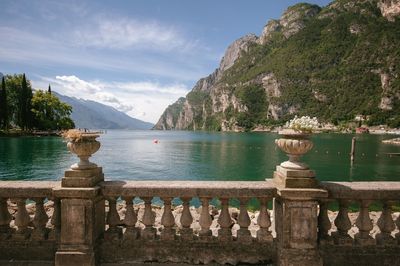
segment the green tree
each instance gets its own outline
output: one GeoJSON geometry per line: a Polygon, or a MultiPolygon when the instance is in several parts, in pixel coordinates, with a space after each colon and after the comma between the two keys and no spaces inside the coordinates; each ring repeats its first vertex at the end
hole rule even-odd
{"type": "Polygon", "coordinates": [[[25,73],[24,75],[23,73],[21,85],[21,90],[19,96],[19,105],[18,124],[22,129],[27,130],[32,129],[33,125],[33,115],[31,109],[31,102],[33,95],[31,86],[26,79],[25,73]]]}
{"type": "Polygon", "coordinates": [[[34,122],[36,128],[43,130],[53,130],[58,129],[58,130],[74,128],[75,127],[74,123],[70,117],[72,111],[72,107],[67,104],[62,102],[54,95],[44,91],[39,90],[34,93],[32,100],[32,111],[34,115],[34,122]]]}
{"type": "Polygon", "coordinates": [[[50,84],[49,83],[48,89],[48,93],[51,94],[52,93],[50,84]]]}
{"type": "Polygon", "coordinates": [[[0,95],[0,128],[7,129],[8,129],[9,120],[8,115],[8,111],[7,94],[5,80],[4,76],[2,79],[0,95]]]}
{"type": "Polygon", "coordinates": [[[19,98],[20,98],[22,79],[22,75],[20,74],[16,74],[14,75],[6,75],[5,78],[7,97],[8,113],[9,123],[11,126],[15,126],[20,123],[18,123],[20,111],[19,98]]]}

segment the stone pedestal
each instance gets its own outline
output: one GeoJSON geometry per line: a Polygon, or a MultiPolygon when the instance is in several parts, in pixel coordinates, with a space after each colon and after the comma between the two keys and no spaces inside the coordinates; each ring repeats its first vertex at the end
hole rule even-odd
{"type": "Polygon", "coordinates": [[[274,201],[275,221],[280,221],[275,223],[277,236],[277,265],[323,265],[323,261],[318,251],[318,241],[317,237],[318,227],[318,198],[327,197],[327,191],[318,188],[310,189],[299,188],[299,189],[282,188],[277,190],[279,196],[274,201]]]}
{"type": "Polygon", "coordinates": [[[274,173],[273,181],[278,187],[289,188],[314,188],[318,186],[318,182],[315,178],[315,171],[307,169],[305,170],[298,170],[288,169],[283,167],[279,165],[274,173]]]}
{"type": "Polygon", "coordinates": [[[101,167],[96,168],[83,170],[66,170],[65,176],[62,180],[62,187],[54,189],[53,194],[60,200],[61,208],[61,226],[59,247],[56,253],[55,262],[55,266],[84,265],[92,266],[96,264],[96,251],[97,241],[103,233],[105,225],[105,207],[104,200],[100,192],[100,187],[94,186],[104,178],[101,167]]]}
{"type": "Polygon", "coordinates": [[[98,183],[104,180],[104,174],[102,173],[102,169],[101,167],[97,167],[95,168],[84,170],[72,170],[72,169],[65,171],[64,177],[62,179],[62,187],[93,187],[98,183]]]}

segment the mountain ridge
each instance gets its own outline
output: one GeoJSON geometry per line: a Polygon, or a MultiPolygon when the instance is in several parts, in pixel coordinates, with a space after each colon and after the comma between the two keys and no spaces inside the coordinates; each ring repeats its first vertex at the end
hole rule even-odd
{"type": "Polygon", "coordinates": [[[77,128],[107,129],[132,129],[145,130],[153,128],[153,124],[131,117],[124,113],[119,111],[111,106],[105,105],[95,101],[79,99],[80,98],[66,96],[53,91],[52,93],[58,97],[62,101],[72,106],[73,111],[71,117],[77,128]]]}
{"type": "Polygon", "coordinates": [[[400,63],[400,57],[396,49],[400,44],[400,24],[397,18],[400,13],[400,1],[364,0],[337,0],[322,8],[311,4],[301,3],[288,8],[278,20],[271,20],[266,24],[260,37],[254,37],[232,58],[233,64],[221,71],[219,68],[206,78],[200,79],[185,98],[181,98],[166,109],[155,126],[154,129],[215,130],[249,130],[256,127],[273,125],[289,119],[296,115],[309,115],[316,116],[324,122],[339,123],[353,119],[355,115],[361,114],[370,118],[370,124],[389,124],[400,127],[400,94],[399,69],[394,67],[400,63]]]}

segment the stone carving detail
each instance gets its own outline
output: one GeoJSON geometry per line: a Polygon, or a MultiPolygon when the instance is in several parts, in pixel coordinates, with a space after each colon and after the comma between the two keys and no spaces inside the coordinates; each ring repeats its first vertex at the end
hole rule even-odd
{"type": "Polygon", "coordinates": [[[151,208],[151,202],[152,198],[150,197],[147,197],[143,198],[145,205],[145,209],[142,222],[145,226],[145,228],[142,232],[143,237],[146,239],[155,239],[156,234],[156,230],[153,226],[155,221],[155,216],[151,208]]]}
{"type": "Polygon", "coordinates": [[[396,243],[395,239],[391,236],[391,233],[396,227],[392,217],[392,206],[393,202],[389,201],[385,201],[387,202],[384,202],[383,209],[380,217],[378,220],[377,224],[381,232],[381,233],[377,234],[376,236],[376,240],[378,245],[395,245],[396,243]]]}
{"type": "Polygon", "coordinates": [[[8,210],[7,205],[7,199],[3,198],[0,198],[0,240],[6,239],[9,238],[10,234],[11,234],[10,223],[12,219],[12,217],[8,210]]]}
{"type": "Polygon", "coordinates": [[[97,165],[89,161],[89,157],[93,154],[98,151],[100,147],[100,143],[95,139],[100,136],[96,134],[82,134],[80,140],[74,141],[69,141],[67,145],[68,149],[79,157],[80,161],[77,163],[71,166],[71,169],[76,170],[80,170],[96,168],[97,165]]]}
{"type": "Polygon", "coordinates": [[[35,217],[34,215],[33,224],[35,228],[35,229],[32,234],[32,239],[37,240],[42,240],[47,239],[48,231],[49,230],[45,227],[48,221],[48,217],[45,211],[43,203],[43,198],[35,198],[36,206],[35,217]]]}
{"type": "Polygon", "coordinates": [[[274,241],[272,235],[270,230],[269,232],[269,228],[271,225],[271,221],[269,213],[267,208],[268,200],[267,198],[261,198],[259,199],[260,203],[260,211],[259,215],[257,219],[257,223],[260,227],[260,228],[257,232],[257,239],[260,241],[270,242],[274,241]]]}
{"type": "Polygon", "coordinates": [[[175,220],[173,215],[172,212],[171,204],[172,198],[163,198],[164,204],[164,209],[161,220],[161,223],[164,227],[161,233],[161,239],[164,240],[174,240],[175,238],[175,231],[173,227],[175,224],[175,220]]]}
{"type": "Polygon", "coordinates": [[[335,244],[340,245],[352,245],[353,240],[352,239],[348,233],[348,229],[349,231],[351,227],[351,222],[348,215],[348,209],[350,202],[347,200],[339,200],[339,211],[337,216],[334,222],[337,228],[337,232],[334,234],[334,238],[335,244]]]}
{"type": "Polygon", "coordinates": [[[327,241],[330,237],[328,233],[331,228],[331,222],[328,216],[328,210],[329,202],[325,200],[321,200],[319,205],[320,207],[318,219],[318,234],[320,242],[327,241]]]}
{"type": "Polygon", "coordinates": [[[359,233],[355,235],[355,240],[356,244],[361,245],[373,245],[375,244],[375,240],[370,236],[370,232],[373,228],[373,224],[370,218],[368,208],[371,202],[366,200],[362,200],[360,204],[360,208],[359,215],[357,218],[356,223],[355,223],[359,230],[359,233]]]}
{"type": "Polygon", "coordinates": [[[123,236],[124,241],[125,240],[134,240],[138,238],[140,234],[139,230],[135,227],[137,222],[137,214],[134,210],[133,205],[133,197],[126,197],[126,211],[125,216],[123,222],[126,226],[126,230],[123,236]]]}
{"type": "Polygon", "coordinates": [[[306,170],[310,168],[305,164],[300,162],[300,157],[309,151],[313,148],[313,143],[308,139],[308,135],[300,132],[296,132],[282,131],[278,133],[284,136],[281,138],[275,140],[276,145],[289,156],[289,160],[282,163],[281,162],[281,166],[288,169],[301,170],[306,170]]]}
{"type": "Polygon", "coordinates": [[[193,231],[190,227],[193,221],[193,218],[190,212],[189,203],[190,199],[186,198],[183,198],[183,208],[182,215],[180,219],[180,224],[181,222],[182,227],[180,230],[180,234],[182,239],[185,240],[189,240],[193,239],[193,231]]]}
{"type": "Polygon", "coordinates": [[[200,237],[206,239],[211,237],[212,236],[212,232],[210,229],[210,227],[212,223],[212,218],[209,212],[209,199],[207,198],[201,198],[202,206],[202,210],[200,216],[199,223],[201,227],[199,234],[200,237]]]}
{"type": "Polygon", "coordinates": [[[220,215],[218,219],[218,223],[221,227],[218,231],[218,238],[222,241],[228,241],[232,239],[231,225],[232,223],[231,217],[228,208],[229,199],[225,198],[220,198],[221,204],[221,208],[220,215]]]}
{"type": "Polygon", "coordinates": [[[121,232],[122,234],[121,228],[118,227],[121,221],[120,222],[120,217],[117,211],[116,206],[116,199],[114,198],[110,198],[108,199],[109,205],[109,211],[107,217],[107,222],[109,226],[108,230],[105,233],[105,238],[112,241],[118,240],[120,237],[121,232]]]}
{"type": "Polygon", "coordinates": [[[240,228],[237,232],[237,236],[239,241],[248,241],[246,242],[252,241],[252,238],[249,230],[248,229],[251,223],[251,221],[247,211],[247,206],[248,198],[241,198],[239,199],[240,203],[240,210],[238,219],[238,223],[240,227],[240,228]]]}
{"type": "Polygon", "coordinates": [[[26,207],[25,199],[23,198],[19,198],[15,200],[17,203],[17,209],[18,207],[17,213],[15,216],[15,224],[18,228],[14,237],[19,240],[23,240],[28,239],[31,233],[31,229],[28,226],[30,222],[30,218],[27,212],[26,207]]]}

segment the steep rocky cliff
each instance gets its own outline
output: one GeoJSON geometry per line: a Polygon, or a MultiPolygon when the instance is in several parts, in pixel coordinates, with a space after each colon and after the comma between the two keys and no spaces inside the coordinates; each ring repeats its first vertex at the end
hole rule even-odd
{"type": "Polygon", "coordinates": [[[288,119],[295,115],[313,115],[322,120],[336,123],[349,120],[358,114],[369,115],[371,124],[385,123],[400,127],[400,67],[400,55],[397,50],[400,45],[400,21],[395,17],[399,16],[399,0],[338,0],[323,8],[309,4],[298,4],[287,9],[279,19],[269,21],[258,38],[254,35],[247,35],[230,45],[221,61],[219,68],[206,78],[200,79],[189,94],[167,108],[156,125],[155,129],[222,130],[244,130],[276,124],[288,119]]]}
{"type": "Polygon", "coordinates": [[[238,58],[240,58],[241,54],[247,52],[250,45],[254,43],[258,40],[257,36],[253,34],[249,34],[233,42],[227,49],[220,63],[220,66],[213,73],[206,77],[199,80],[186,98],[181,98],[176,102],[168,107],[158,121],[154,128],[166,130],[171,129],[202,129],[206,128],[205,123],[196,123],[195,118],[201,117],[201,120],[204,120],[213,113],[221,111],[220,110],[221,105],[224,112],[224,106],[228,106],[230,101],[235,106],[239,104],[235,98],[232,99],[223,93],[218,92],[218,96],[216,94],[214,86],[220,79],[225,71],[231,67],[238,58]],[[199,101],[206,100],[206,98],[214,103],[212,110],[207,110],[208,104],[205,102],[201,102],[201,106],[196,103],[199,101]]]}

